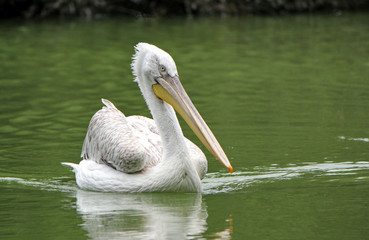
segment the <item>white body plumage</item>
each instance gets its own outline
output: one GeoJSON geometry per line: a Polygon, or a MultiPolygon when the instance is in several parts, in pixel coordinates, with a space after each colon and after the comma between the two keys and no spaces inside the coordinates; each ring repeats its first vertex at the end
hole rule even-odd
{"type": "Polygon", "coordinates": [[[178,163],[171,166],[160,164],[163,153],[163,144],[154,120],[141,116],[132,116],[126,117],[108,100],[102,99],[105,106],[92,117],[83,146],[81,156],[83,159],[79,164],[67,163],[62,164],[73,167],[76,177],[76,181],[78,186],[83,189],[98,191],[115,192],[139,192],[172,191],[184,191],[197,192],[201,191],[201,187],[200,180],[205,176],[207,169],[207,161],[205,156],[201,150],[189,140],[185,137],[186,148],[181,151],[186,152],[188,149],[190,163],[183,167],[183,161],[182,157],[188,157],[180,151],[175,155],[172,156],[173,160],[168,160],[169,162],[178,163]],[[197,172],[190,180],[186,172],[197,172]]]}

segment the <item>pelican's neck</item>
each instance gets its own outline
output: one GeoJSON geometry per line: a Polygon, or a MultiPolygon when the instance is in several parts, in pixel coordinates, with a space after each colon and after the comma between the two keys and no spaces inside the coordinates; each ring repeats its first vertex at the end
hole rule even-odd
{"type": "MultiPolygon", "coordinates": [[[[182,130],[179,123],[175,112],[173,108],[168,104],[162,100],[158,99],[154,93],[152,89],[152,85],[148,84],[140,84],[141,81],[139,79],[139,86],[141,90],[155,122],[157,126],[159,133],[161,137],[163,148],[163,154],[164,158],[167,158],[176,155],[176,156],[186,154],[188,157],[188,151],[187,147],[182,130]]],[[[142,79],[146,82],[150,82],[145,79],[142,79]]]]}
{"type": "Polygon", "coordinates": [[[178,154],[182,152],[188,152],[187,147],[185,143],[184,136],[178,120],[176,114],[174,110],[170,105],[165,102],[161,100],[157,99],[157,101],[149,107],[151,111],[154,120],[158,128],[162,141],[164,152],[164,154],[178,154]]]}

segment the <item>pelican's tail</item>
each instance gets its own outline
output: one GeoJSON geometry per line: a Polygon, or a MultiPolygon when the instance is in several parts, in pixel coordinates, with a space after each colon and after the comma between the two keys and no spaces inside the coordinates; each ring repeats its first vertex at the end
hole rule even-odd
{"type": "Polygon", "coordinates": [[[79,167],[79,165],[74,163],[62,162],[61,165],[71,167],[73,168],[73,172],[77,173],[76,172],[78,171],[79,167]]]}

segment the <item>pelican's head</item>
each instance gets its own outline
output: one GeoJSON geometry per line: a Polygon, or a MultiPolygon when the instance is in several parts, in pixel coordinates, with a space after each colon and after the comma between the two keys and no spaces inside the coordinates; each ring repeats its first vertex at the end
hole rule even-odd
{"type": "Polygon", "coordinates": [[[153,45],[145,43],[140,43],[135,46],[136,53],[133,58],[132,67],[133,73],[142,91],[147,91],[154,94],[155,97],[171,105],[184,119],[200,140],[211,153],[226,167],[227,167],[231,173],[233,169],[226,155],[213,134],[194,106],[181,84],[178,74],[175,62],[170,55],[161,49],[153,45]]]}
{"type": "Polygon", "coordinates": [[[139,84],[143,84],[139,80],[151,81],[152,85],[157,83],[155,80],[166,75],[173,77],[178,76],[176,65],[172,57],[168,53],[157,47],[153,45],[146,43],[140,43],[135,46],[136,53],[133,57],[132,67],[133,73],[136,77],[135,81],[139,84]],[[144,75],[144,79],[142,75],[144,75]]]}

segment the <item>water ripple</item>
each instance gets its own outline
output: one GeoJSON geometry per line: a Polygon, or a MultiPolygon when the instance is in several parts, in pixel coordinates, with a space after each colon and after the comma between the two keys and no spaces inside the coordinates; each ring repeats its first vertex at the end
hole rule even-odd
{"type": "Polygon", "coordinates": [[[60,177],[47,180],[27,179],[18,178],[14,177],[0,177],[0,182],[4,182],[10,184],[14,183],[19,184],[24,186],[28,186],[42,189],[43,190],[51,191],[68,192],[72,192],[76,191],[77,187],[76,185],[68,183],[65,182],[66,177],[60,177]]]}
{"type": "MultiPolygon", "coordinates": [[[[331,162],[319,163],[307,163],[301,166],[277,167],[275,165],[268,167],[256,167],[257,171],[242,171],[234,172],[233,174],[209,173],[203,181],[203,189],[205,194],[212,194],[222,192],[238,191],[246,189],[249,185],[259,183],[281,180],[286,180],[294,178],[301,177],[306,174],[312,174],[315,176],[333,176],[356,175],[359,170],[369,170],[369,162],[362,161],[360,162],[347,162],[335,163],[331,162]]],[[[357,179],[363,179],[363,177],[358,177],[357,179]]]]}
{"type": "Polygon", "coordinates": [[[337,137],[341,140],[357,141],[367,142],[369,142],[369,138],[350,138],[343,136],[342,136],[337,137]]]}
{"type": "MultiPolygon", "coordinates": [[[[246,190],[248,186],[255,184],[259,184],[302,177],[307,174],[313,174],[313,176],[335,176],[358,175],[360,170],[369,171],[369,162],[365,161],[358,162],[344,162],[336,163],[332,162],[318,163],[305,163],[304,165],[300,166],[278,167],[275,163],[268,167],[256,167],[251,171],[237,171],[231,174],[227,173],[208,173],[203,181],[202,180],[204,194],[212,194],[228,192],[232,192],[246,190]]],[[[26,179],[11,177],[0,177],[0,182],[4,182],[10,184],[15,183],[25,186],[29,186],[49,191],[74,192],[77,188],[73,179],[65,177],[61,177],[53,178],[48,180],[26,179]]],[[[354,178],[357,180],[364,180],[369,178],[361,175],[354,178]]]]}

